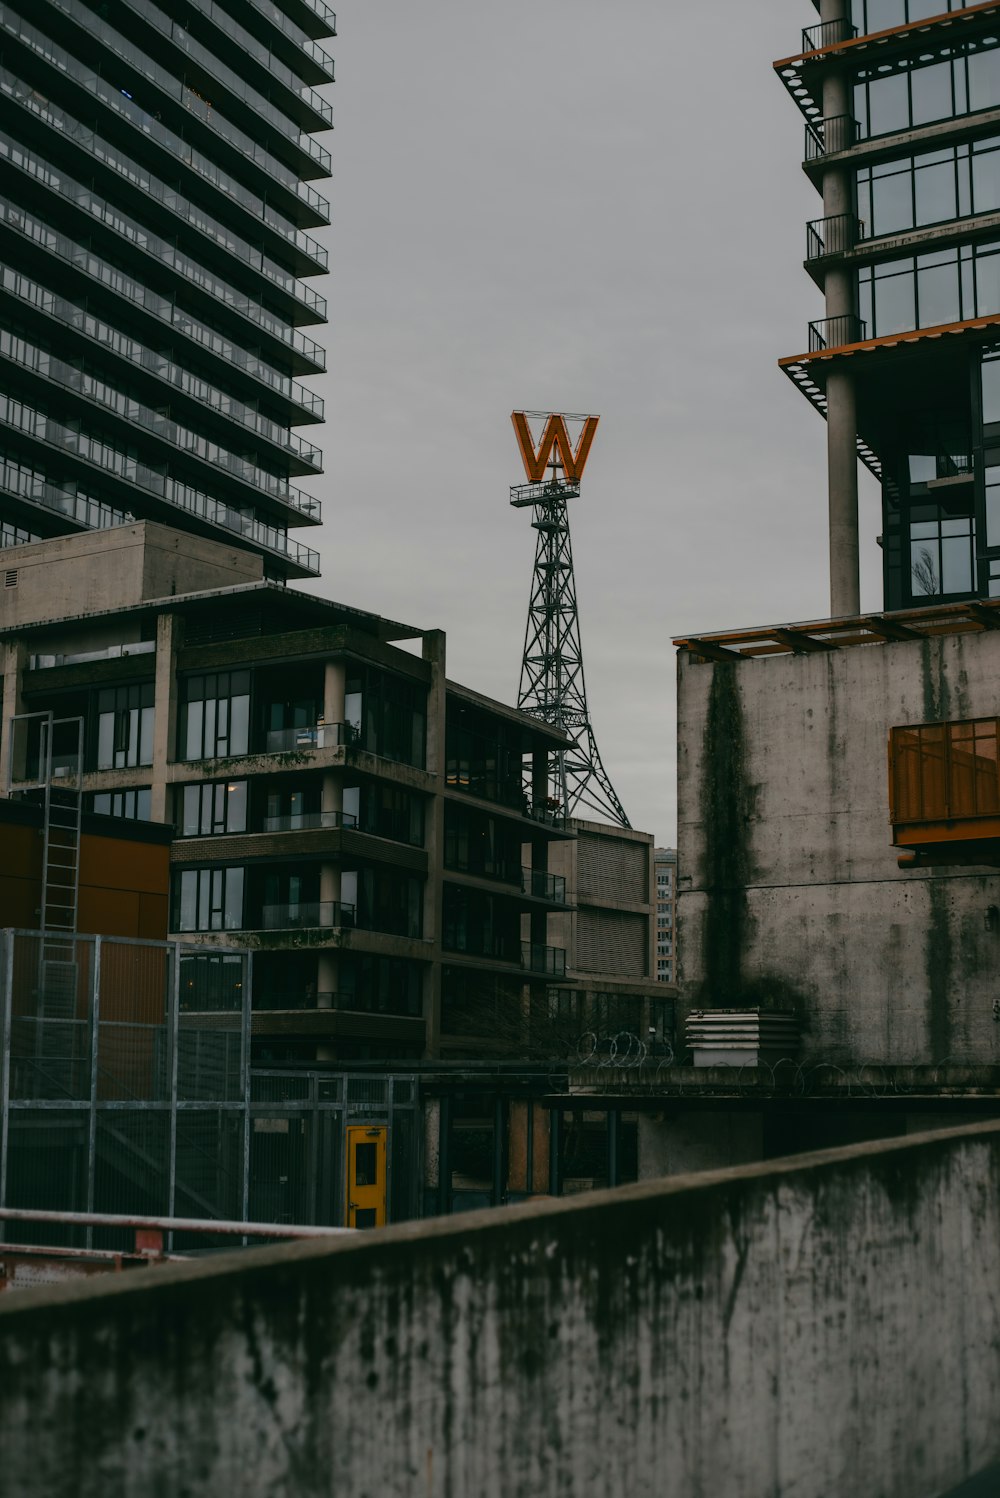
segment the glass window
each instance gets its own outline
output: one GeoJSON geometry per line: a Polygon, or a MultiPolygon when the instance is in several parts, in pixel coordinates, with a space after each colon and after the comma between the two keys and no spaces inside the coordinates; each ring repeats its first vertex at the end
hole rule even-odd
{"type": "Polygon", "coordinates": [[[915,67],[910,72],[912,107],[911,121],[914,126],[947,118],[953,113],[952,82],[952,64],[949,59],[935,64],[915,67]]]}
{"type": "Polygon", "coordinates": [[[1000,312],[1000,250],[978,250],[975,260],[975,302],[974,313],[967,312],[966,315],[983,316],[1000,312]]]}
{"type": "Polygon", "coordinates": [[[1000,144],[992,140],[974,144],[972,150],[972,211],[978,214],[995,211],[1000,205],[1000,144]]]}
{"type": "Polygon", "coordinates": [[[914,227],[913,187],[908,161],[904,170],[900,171],[897,163],[891,168],[876,168],[872,174],[872,217],[875,233],[882,234],[891,233],[914,227]]]}
{"type": "Polygon", "coordinates": [[[868,134],[879,135],[905,129],[909,124],[909,102],[907,76],[904,72],[886,74],[873,78],[868,85],[868,134]]]}
{"type": "Polygon", "coordinates": [[[150,682],[136,685],[102,689],[98,692],[97,709],[97,769],[121,768],[152,764],[153,750],[154,684],[150,682]]]}
{"type": "Polygon", "coordinates": [[[247,781],[237,781],[183,786],[183,803],[181,829],[183,836],[192,836],[242,832],[247,828],[247,781]]]}
{"type": "Polygon", "coordinates": [[[1000,546],[1000,463],[996,466],[988,465],[985,469],[985,507],[987,536],[986,545],[991,548],[1000,546]]]}
{"type": "Polygon", "coordinates": [[[249,752],[249,706],[250,674],[247,670],[209,674],[190,677],[183,682],[179,733],[181,756],[184,760],[243,755],[249,752]]]}
{"type": "Polygon", "coordinates": [[[856,0],[853,8],[854,22],[863,34],[896,27],[906,23],[906,9],[905,0],[863,0],[856,0]]]}
{"type": "Polygon", "coordinates": [[[957,258],[953,250],[940,255],[922,256],[917,259],[917,295],[919,314],[919,326],[926,327],[959,321],[962,315],[957,258]]]}
{"type": "Polygon", "coordinates": [[[877,336],[912,329],[915,325],[915,291],[913,275],[908,269],[912,262],[895,262],[875,268],[874,305],[874,326],[877,336]],[[906,270],[898,270],[899,264],[906,264],[906,270]]]}
{"type": "Polygon", "coordinates": [[[240,930],[243,924],[244,871],[242,867],[184,870],[174,877],[174,930],[189,931],[240,930]]]}
{"type": "Polygon", "coordinates": [[[914,598],[969,594],[974,591],[975,575],[975,526],[971,516],[950,516],[941,512],[940,518],[916,521],[910,525],[910,591],[914,598]]]}
{"type": "Polygon", "coordinates": [[[1000,423],[1000,355],[983,360],[982,369],[982,399],[984,424],[1000,423]]]}
{"type": "Polygon", "coordinates": [[[996,48],[974,52],[968,58],[969,108],[972,112],[996,107],[1000,102],[1000,71],[996,48]]]}
{"type": "Polygon", "coordinates": [[[954,152],[950,151],[943,153],[933,153],[924,158],[918,158],[914,174],[915,222],[920,225],[944,221],[955,217],[957,213],[956,178],[956,162],[954,152]]]}
{"type": "Polygon", "coordinates": [[[98,814],[112,816],[130,820],[151,820],[151,788],[145,787],[132,790],[124,790],[94,794],[92,798],[92,810],[98,814]]]}

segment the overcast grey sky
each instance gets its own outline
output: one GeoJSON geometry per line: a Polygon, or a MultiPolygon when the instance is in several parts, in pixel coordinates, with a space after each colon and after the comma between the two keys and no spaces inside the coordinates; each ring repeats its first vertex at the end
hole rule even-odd
{"type": "MultiPolygon", "coordinates": [[[[821,296],[802,269],[806,219],[821,216],[821,202],[801,173],[802,119],[769,64],[798,50],[800,27],[816,22],[808,0],[728,0],[682,5],[669,0],[506,0],[340,0],[334,109],[331,251],[327,376],[317,384],[326,400],[325,476],[311,487],[325,499],[325,529],[301,537],[322,550],[324,594],[448,635],[448,675],[504,701],[515,702],[535,544],[528,512],[510,509],[507,489],[524,478],[508,414],[518,408],[599,413],[601,422],[571,522],[589,703],[602,758],[632,823],[668,844],[675,836],[675,634],[822,617],[828,612],[824,424],[776,367],[778,357],[805,349],[807,320],[822,315],[821,296]]],[[[863,477],[863,603],[879,606],[877,494],[863,477]]]]}

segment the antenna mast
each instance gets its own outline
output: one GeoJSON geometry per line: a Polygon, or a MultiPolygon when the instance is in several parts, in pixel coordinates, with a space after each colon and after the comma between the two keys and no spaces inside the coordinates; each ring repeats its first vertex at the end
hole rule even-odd
{"type": "Polygon", "coordinates": [[[517,707],[566,732],[574,742],[555,757],[554,783],[550,783],[550,795],[568,817],[584,806],[623,828],[631,826],[601,761],[587,704],[569,524],[566,501],[579,496],[581,479],[599,417],[525,411],[511,414],[529,483],[510,487],[511,506],[534,509],[532,524],[538,534],[517,707]],[[528,423],[532,417],[545,422],[537,449],[528,423]],[[571,443],[566,423],[583,423],[575,447],[571,443]]]}

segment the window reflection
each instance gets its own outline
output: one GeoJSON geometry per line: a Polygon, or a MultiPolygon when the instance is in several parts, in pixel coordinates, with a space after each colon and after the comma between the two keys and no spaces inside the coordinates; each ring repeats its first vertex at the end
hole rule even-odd
{"type": "Polygon", "coordinates": [[[853,23],[861,34],[867,34],[930,18],[946,12],[964,9],[977,0],[852,0],[851,17],[853,23]]]}
{"type": "Polygon", "coordinates": [[[858,277],[859,315],[873,336],[883,336],[898,332],[950,323],[1000,311],[1000,240],[977,246],[966,245],[920,255],[890,260],[860,269],[858,277]]]}
{"type": "MultiPolygon", "coordinates": [[[[860,138],[892,133],[955,116],[996,107],[1000,102],[1000,68],[997,64],[996,38],[987,38],[981,43],[970,41],[948,46],[951,56],[943,60],[927,54],[919,58],[904,57],[859,69],[855,74],[854,113],[860,138]]],[[[882,29],[881,24],[866,29],[882,29]]],[[[938,14],[944,5],[936,4],[938,14]]]]}

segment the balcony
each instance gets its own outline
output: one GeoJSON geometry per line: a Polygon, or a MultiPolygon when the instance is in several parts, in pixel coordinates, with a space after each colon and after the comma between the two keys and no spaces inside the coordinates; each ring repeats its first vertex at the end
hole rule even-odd
{"type": "Polygon", "coordinates": [[[353,927],[355,923],[356,909],[354,905],[335,901],[297,902],[293,904],[276,904],[262,906],[260,930],[291,930],[342,927],[353,927]]]}
{"type": "Polygon", "coordinates": [[[357,827],[357,819],[354,815],[337,811],[322,811],[278,816],[264,817],[262,830],[266,833],[323,829],[352,829],[357,827]]]}
{"type": "Polygon", "coordinates": [[[565,949],[529,942],[521,942],[521,967],[527,971],[549,977],[564,977],[566,969],[566,954],[565,949]]]}
{"type": "Polygon", "coordinates": [[[939,861],[997,863],[1000,859],[1000,718],[987,718],[891,728],[889,743],[890,818],[896,847],[936,852],[939,861]]]}
{"type": "Polygon", "coordinates": [[[861,342],[866,336],[866,324],[854,314],[844,314],[836,317],[810,322],[808,326],[809,348],[810,354],[861,342]]]}
{"type": "Polygon", "coordinates": [[[804,158],[807,163],[819,160],[825,156],[847,150],[854,146],[857,138],[857,123],[852,116],[844,114],[806,123],[805,132],[804,158]]]}
{"type": "Polygon", "coordinates": [[[531,820],[557,830],[564,830],[568,819],[561,811],[553,809],[544,803],[540,805],[529,806],[525,808],[525,815],[531,820]]]}
{"type": "Polygon", "coordinates": [[[549,873],[543,870],[521,867],[521,885],[523,893],[535,898],[558,904],[566,904],[566,879],[562,876],[549,873]]]}
{"type": "Polygon", "coordinates": [[[280,988],[253,992],[251,1007],[254,1012],[297,1011],[308,1011],[314,1009],[331,1009],[335,1007],[336,994],[326,992],[314,992],[310,993],[300,990],[280,988]]]}
{"type": "Polygon", "coordinates": [[[807,241],[806,260],[813,261],[833,254],[844,254],[853,248],[857,240],[863,236],[863,226],[854,214],[839,214],[807,222],[807,241]]]}
{"type": "Polygon", "coordinates": [[[801,34],[802,52],[805,54],[850,41],[859,35],[858,28],[845,18],[842,18],[803,29],[801,34]]]}
{"type": "MultiPolygon", "coordinates": [[[[272,753],[300,750],[305,751],[334,747],[353,742],[355,735],[352,725],[343,722],[269,731],[265,737],[265,752],[272,753]]],[[[276,828],[266,830],[285,830],[276,828]]]]}

